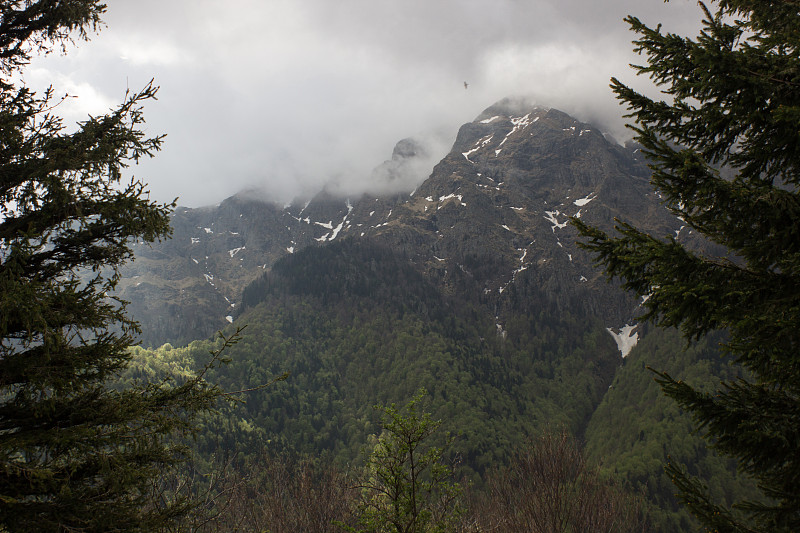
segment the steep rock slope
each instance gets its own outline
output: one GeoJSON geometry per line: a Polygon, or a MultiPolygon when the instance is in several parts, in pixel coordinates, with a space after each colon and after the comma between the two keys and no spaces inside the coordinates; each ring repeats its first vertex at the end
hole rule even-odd
{"type": "Polygon", "coordinates": [[[591,258],[575,246],[576,233],[568,223],[569,216],[580,217],[609,230],[617,216],[663,235],[675,232],[681,224],[662,207],[648,182],[649,170],[637,157],[635,149],[626,149],[606,139],[601,132],[558,111],[541,108],[522,108],[509,100],[490,107],[474,121],[461,127],[452,151],[435,167],[431,176],[403,202],[377,202],[357,204],[344,231],[377,239],[407,253],[427,274],[455,291],[480,293],[485,302],[497,308],[499,317],[519,299],[519,281],[534,284],[564,309],[579,308],[608,318],[610,326],[623,326],[634,312],[635,304],[606,283],[605,278],[591,265],[591,258]]]}

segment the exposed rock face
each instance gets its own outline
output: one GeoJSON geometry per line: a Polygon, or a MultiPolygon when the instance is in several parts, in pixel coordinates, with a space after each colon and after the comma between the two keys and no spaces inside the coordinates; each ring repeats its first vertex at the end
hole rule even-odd
{"type": "MultiPolygon", "coordinates": [[[[648,181],[649,170],[633,147],[622,147],[607,139],[600,131],[557,110],[523,106],[507,99],[494,105],[460,129],[451,152],[435,166],[430,176],[415,191],[345,199],[323,192],[310,202],[283,207],[250,199],[244,194],[231,198],[212,208],[178,210],[173,217],[174,235],[170,241],[137,251],[137,259],[126,271],[120,294],[132,302],[130,310],[143,323],[144,343],[181,342],[210,335],[225,324],[225,316],[235,316],[242,288],[279,258],[309,245],[321,245],[347,236],[373,239],[404,255],[425,274],[451,291],[464,291],[495,309],[500,327],[506,312],[530,310],[536,297],[545,297],[561,308],[604,317],[609,326],[622,327],[635,313],[636,303],[610,285],[575,243],[576,233],[568,223],[569,217],[580,217],[609,230],[616,216],[659,235],[675,234],[682,224],[663,208],[648,181]]],[[[416,158],[425,155],[423,146],[406,139],[398,144],[391,159],[374,171],[381,180],[412,170],[416,158]]]]}
{"type": "Polygon", "coordinates": [[[591,265],[591,258],[576,246],[576,233],[568,223],[570,216],[581,217],[610,230],[616,216],[663,235],[675,232],[680,224],[659,203],[648,181],[649,170],[633,151],[608,141],[599,130],[558,111],[541,108],[522,108],[511,102],[502,102],[487,109],[476,120],[461,127],[451,152],[435,167],[431,176],[405,201],[392,207],[392,212],[379,224],[370,226],[364,234],[389,243],[395,248],[403,251],[431,275],[454,289],[479,292],[486,303],[496,307],[501,322],[503,311],[519,305],[509,295],[524,282],[565,309],[579,310],[606,317],[613,324],[624,325],[634,312],[635,303],[606,283],[605,278],[591,265]]]}

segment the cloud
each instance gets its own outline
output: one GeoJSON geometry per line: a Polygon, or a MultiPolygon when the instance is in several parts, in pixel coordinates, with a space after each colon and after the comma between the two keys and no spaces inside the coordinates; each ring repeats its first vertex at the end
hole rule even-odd
{"type": "Polygon", "coordinates": [[[146,105],[147,132],[168,134],[163,152],[131,171],[149,183],[153,197],[167,201],[179,195],[181,204],[192,206],[214,203],[245,188],[259,187],[278,202],[317,191],[328,182],[353,195],[374,185],[373,169],[389,158],[396,142],[405,137],[431,137],[433,158],[442,156],[460,125],[473,119],[485,108],[508,95],[528,95],[540,104],[560,108],[620,136],[624,135],[622,112],[607,87],[611,75],[631,79],[627,64],[635,60],[623,16],[632,11],[653,25],[662,20],[670,31],[694,31],[699,11],[689,0],[639,2],[632,0],[455,0],[387,2],[360,0],[170,0],[111,3],[106,18],[108,28],[64,57],[55,55],[36,61],[25,80],[42,88],[52,82],[58,92],[77,93],[79,105],[67,109],[70,119],[104,111],[121,100],[126,88],[139,89],[153,77],[162,88],[157,101],[146,105]]]}

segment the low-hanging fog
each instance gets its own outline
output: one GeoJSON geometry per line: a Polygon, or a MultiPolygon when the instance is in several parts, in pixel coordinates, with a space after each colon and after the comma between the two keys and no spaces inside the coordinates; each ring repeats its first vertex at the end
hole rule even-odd
{"type": "MultiPolygon", "coordinates": [[[[169,0],[141,0],[134,2],[111,0],[105,19],[107,26],[89,42],[35,60],[25,72],[25,82],[40,90],[52,84],[56,94],[74,95],[57,109],[71,123],[104,111],[121,101],[127,88],[137,90],[153,78],[160,87],[159,99],[145,108],[148,134],[168,133],[163,151],[130,171],[148,183],[154,198],[192,207],[214,203],[245,188],[260,190],[264,197],[280,202],[315,192],[331,181],[337,191],[352,195],[375,187],[373,168],[390,158],[395,143],[406,136],[427,139],[430,165],[447,151],[459,127],[496,101],[508,96],[523,96],[538,104],[559,108],[601,128],[621,140],[626,139],[622,110],[607,87],[612,75],[652,93],[646,79],[636,79],[627,64],[644,61],[631,52],[633,35],[622,20],[628,13],[673,32],[695,33],[701,13],[695,2],[686,0],[528,0],[407,0],[400,2],[377,0],[169,0]]],[[[425,168],[415,167],[408,180],[419,180],[425,168]]]]}

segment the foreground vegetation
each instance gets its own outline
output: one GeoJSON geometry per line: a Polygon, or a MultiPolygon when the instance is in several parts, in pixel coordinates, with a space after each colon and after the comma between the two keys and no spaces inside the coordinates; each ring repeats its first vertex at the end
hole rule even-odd
{"type": "Polygon", "coordinates": [[[662,89],[663,97],[651,98],[613,78],[612,89],[628,109],[635,136],[651,162],[653,187],[662,195],[665,206],[691,230],[723,249],[719,254],[691,247],[674,238],[651,234],[621,221],[614,236],[574,220],[608,275],[622,279],[626,287],[644,299],[645,317],[664,327],[679,327],[689,341],[718,330],[729,333],[722,348],[747,374],[722,380],[710,390],[687,382],[660,368],[659,381],[665,393],[692,416],[712,448],[735,461],[737,468],[756,480],[761,498],[723,499],[697,475],[695,464],[666,466],[685,503],[708,531],[789,533],[800,530],[800,368],[797,357],[800,339],[800,165],[798,73],[800,69],[800,15],[796,1],[720,0],[700,5],[703,15],[701,33],[695,39],[663,32],[661,26],[649,27],[633,16],[626,19],[637,36],[636,50],[647,59],[635,72],[649,77],[662,89]]]}
{"type": "Polygon", "coordinates": [[[577,442],[564,430],[545,433],[518,448],[507,466],[488,468],[484,484],[479,488],[466,479],[456,480],[453,470],[459,459],[448,446],[438,447],[431,443],[441,424],[422,411],[425,398],[423,389],[405,407],[377,407],[381,417],[381,431],[364,450],[363,464],[341,469],[323,460],[282,454],[275,456],[265,452],[239,466],[236,459],[217,464],[214,476],[185,475],[166,490],[188,492],[205,502],[183,524],[171,530],[201,532],[256,531],[287,532],[302,531],[311,533],[332,531],[413,533],[502,531],[511,533],[592,531],[621,533],[647,531],[646,508],[641,497],[630,493],[587,462],[577,442]]]}

